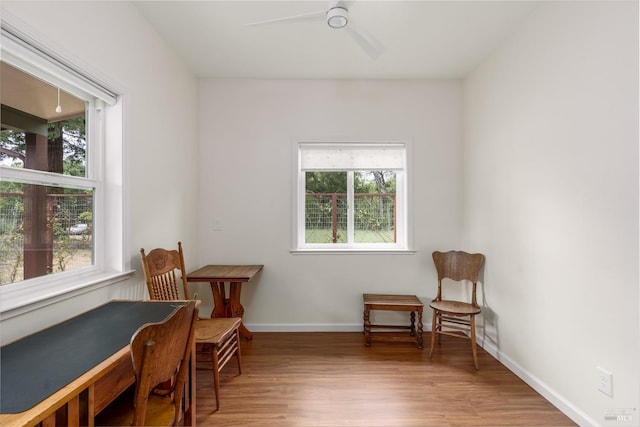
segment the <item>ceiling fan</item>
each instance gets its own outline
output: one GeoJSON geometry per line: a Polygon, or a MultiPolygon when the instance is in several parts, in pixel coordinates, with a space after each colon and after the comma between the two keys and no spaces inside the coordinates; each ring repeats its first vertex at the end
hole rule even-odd
{"type": "Polygon", "coordinates": [[[290,16],[247,24],[251,26],[285,22],[297,22],[309,20],[314,21],[324,21],[331,29],[338,30],[343,30],[352,37],[357,44],[374,60],[382,54],[384,47],[381,42],[366,32],[354,25],[349,18],[349,4],[354,2],[348,2],[337,0],[329,0],[328,8],[324,10],[290,16]]]}

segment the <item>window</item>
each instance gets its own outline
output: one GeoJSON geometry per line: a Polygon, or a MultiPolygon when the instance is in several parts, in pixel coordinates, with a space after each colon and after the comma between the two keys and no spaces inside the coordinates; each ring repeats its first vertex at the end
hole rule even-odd
{"type": "MultiPolygon", "coordinates": [[[[106,185],[107,157],[121,163],[121,149],[111,148],[107,156],[105,149],[105,117],[110,116],[117,127],[121,121],[109,109],[117,104],[116,95],[15,28],[2,21],[1,54],[2,89],[0,93],[2,130],[0,134],[0,295],[2,312],[66,293],[110,276],[121,275],[123,264],[105,260],[105,251],[112,251],[108,259],[123,252],[116,245],[121,239],[105,236],[102,231],[107,217],[113,215],[122,217],[121,204],[122,190],[113,191],[119,186],[118,177],[113,177],[115,185],[106,185]]],[[[116,226],[122,223],[109,218],[116,226]]]]}
{"type": "Polygon", "coordinates": [[[410,245],[408,228],[407,189],[407,162],[408,142],[356,142],[334,143],[299,142],[295,144],[296,171],[297,181],[295,210],[294,251],[408,251],[410,245]]]}
{"type": "Polygon", "coordinates": [[[88,166],[87,133],[87,117],[95,112],[94,99],[82,100],[68,93],[58,97],[58,89],[3,62],[0,65],[4,84],[12,89],[0,93],[2,107],[0,141],[0,164],[4,169],[0,183],[0,286],[54,273],[76,270],[94,265],[93,229],[94,199],[98,182],[88,166]]]}

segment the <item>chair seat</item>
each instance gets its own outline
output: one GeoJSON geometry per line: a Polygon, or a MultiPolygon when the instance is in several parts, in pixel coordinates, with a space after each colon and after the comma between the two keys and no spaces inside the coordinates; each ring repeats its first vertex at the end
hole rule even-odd
{"type": "Polygon", "coordinates": [[[455,315],[466,316],[478,314],[481,312],[480,308],[472,305],[473,304],[458,301],[444,300],[439,301],[433,301],[428,305],[433,309],[438,310],[444,313],[455,315]]]}
{"type": "Polygon", "coordinates": [[[195,339],[197,343],[205,343],[216,344],[218,345],[231,335],[235,333],[241,322],[241,318],[237,317],[235,318],[213,318],[209,319],[205,318],[199,319],[196,324],[195,339]]]}

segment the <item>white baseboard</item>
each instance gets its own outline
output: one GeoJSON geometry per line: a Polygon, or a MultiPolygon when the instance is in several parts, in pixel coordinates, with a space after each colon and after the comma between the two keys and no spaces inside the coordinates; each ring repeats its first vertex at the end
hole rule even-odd
{"type": "Polygon", "coordinates": [[[363,332],[363,323],[358,324],[246,324],[246,327],[253,332],[363,332]]]}
{"type": "MultiPolygon", "coordinates": [[[[581,426],[592,426],[596,427],[602,425],[578,408],[534,375],[524,369],[507,356],[501,353],[499,349],[492,343],[478,338],[477,342],[481,347],[556,407],[573,421],[581,426]]],[[[363,328],[362,322],[357,324],[246,324],[248,329],[255,332],[362,332],[363,328]]],[[[431,330],[431,324],[425,324],[423,330],[426,332],[431,330]]]]}

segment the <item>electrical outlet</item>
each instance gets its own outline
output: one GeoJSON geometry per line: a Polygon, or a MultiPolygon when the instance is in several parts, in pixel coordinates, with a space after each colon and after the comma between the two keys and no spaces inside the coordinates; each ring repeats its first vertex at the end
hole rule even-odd
{"type": "Polygon", "coordinates": [[[216,231],[222,231],[223,227],[222,220],[220,219],[214,219],[213,224],[213,230],[216,231]]]}
{"type": "Polygon", "coordinates": [[[600,367],[596,367],[597,378],[596,378],[598,390],[607,395],[612,397],[612,373],[600,367]]]}

